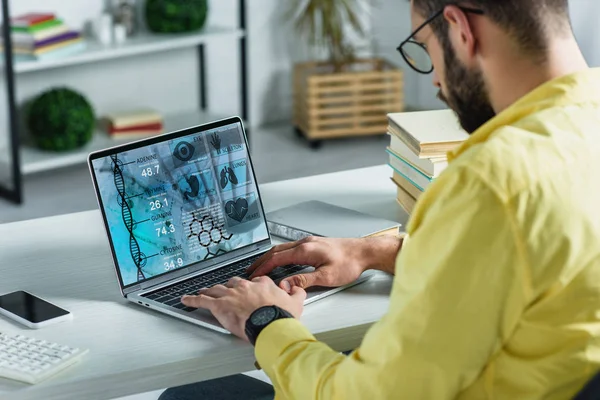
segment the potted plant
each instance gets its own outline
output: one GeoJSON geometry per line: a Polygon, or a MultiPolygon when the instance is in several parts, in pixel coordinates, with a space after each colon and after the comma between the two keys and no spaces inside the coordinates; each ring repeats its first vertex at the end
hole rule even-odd
{"type": "Polygon", "coordinates": [[[298,35],[305,38],[311,47],[326,55],[324,60],[296,64],[294,68],[294,125],[298,134],[307,138],[312,148],[319,148],[322,139],[363,135],[385,134],[387,130],[387,113],[403,111],[403,78],[402,71],[394,67],[383,58],[356,58],[357,47],[350,38],[365,39],[367,34],[361,19],[361,14],[369,0],[294,0],[287,17],[292,19],[298,35]]]}

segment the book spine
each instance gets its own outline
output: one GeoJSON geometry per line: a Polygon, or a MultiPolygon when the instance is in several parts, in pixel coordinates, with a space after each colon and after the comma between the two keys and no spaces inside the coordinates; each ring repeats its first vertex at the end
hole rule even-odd
{"type": "Polygon", "coordinates": [[[48,21],[28,27],[11,26],[11,30],[14,32],[22,32],[29,33],[33,34],[42,30],[57,26],[62,25],[62,20],[52,20],[48,21]]]}
{"type": "Polygon", "coordinates": [[[135,115],[126,117],[110,118],[109,119],[112,129],[124,129],[134,127],[141,125],[146,125],[162,123],[162,115],[151,113],[153,114],[139,115],[135,115]]]}
{"type": "Polygon", "coordinates": [[[51,14],[40,14],[38,15],[32,16],[24,18],[17,18],[11,21],[11,25],[15,27],[20,27],[25,28],[37,25],[45,22],[50,21],[55,19],[55,15],[51,14]]]}
{"type": "Polygon", "coordinates": [[[395,171],[391,179],[395,185],[401,187],[407,191],[413,198],[417,199],[424,193],[422,191],[408,180],[396,172],[395,171]]]}
{"type": "Polygon", "coordinates": [[[39,41],[51,38],[51,37],[64,33],[69,32],[69,27],[65,25],[61,25],[54,27],[43,30],[38,32],[34,34],[33,35],[35,41],[39,41]]]}
{"type": "Polygon", "coordinates": [[[164,133],[161,129],[160,131],[148,131],[132,132],[115,134],[111,134],[107,135],[112,139],[117,140],[137,140],[141,139],[160,135],[164,133]]]}
{"type": "Polygon", "coordinates": [[[41,48],[66,41],[75,39],[80,37],[80,33],[73,31],[69,31],[71,32],[64,33],[44,40],[38,41],[34,43],[35,48],[41,48]]]}
{"type": "Polygon", "coordinates": [[[86,46],[84,41],[81,40],[63,47],[61,47],[53,51],[37,55],[38,54],[20,55],[19,58],[20,61],[43,61],[59,59],[79,52],[85,50],[86,46]]]}
{"type": "Polygon", "coordinates": [[[411,151],[419,157],[421,157],[422,150],[421,149],[420,143],[409,134],[392,120],[390,118],[388,126],[388,133],[392,134],[404,142],[408,146],[411,151]]]}
{"type": "Polygon", "coordinates": [[[426,174],[430,176],[434,176],[435,168],[434,164],[428,159],[421,159],[404,144],[404,142],[395,136],[392,136],[390,146],[387,150],[391,150],[395,154],[411,164],[415,167],[419,169],[426,174]]]}
{"type": "Polygon", "coordinates": [[[37,56],[41,56],[52,53],[59,50],[81,43],[83,43],[83,39],[81,37],[73,39],[67,40],[62,42],[36,49],[32,53],[37,56]]]}
{"type": "Polygon", "coordinates": [[[126,128],[115,128],[112,124],[109,128],[110,133],[125,133],[133,131],[153,131],[160,130],[164,129],[162,123],[154,123],[150,124],[146,124],[138,125],[126,128]]]}
{"type": "Polygon", "coordinates": [[[447,159],[436,158],[437,162],[433,162],[434,159],[429,159],[419,158],[406,147],[402,141],[396,137],[392,137],[392,141],[391,145],[388,149],[397,156],[401,158],[426,175],[433,178],[438,176],[447,168],[448,164],[447,159]]]}
{"type": "Polygon", "coordinates": [[[397,201],[402,208],[410,215],[412,214],[416,205],[416,200],[407,192],[401,187],[397,187],[397,201]]]}
{"type": "Polygon", "coordinates": [[[14,42],[17,43],[29,44],[30,45],[37,41],[40,41],[48,39],[60,34],[65,33],[69,31],[68,27],[64,25],[54,27],[50,28],[34,33],[22,32],[12,32],[12,37],[14,42]]]}
{"type": "Polygon", "coordinates": [[[395,171],[415,185],[418,188],[423,191],[432,183],[432,179],[418,170],[413,167],[408,163],[389,151],[387,152],[390,156],[389,164],[395,171]]]}

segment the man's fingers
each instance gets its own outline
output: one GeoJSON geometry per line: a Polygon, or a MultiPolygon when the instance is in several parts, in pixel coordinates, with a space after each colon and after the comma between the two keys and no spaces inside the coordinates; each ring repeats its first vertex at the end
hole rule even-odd
{"type": "Polygon", "coordinates": [[[233,277],[227,282],[226,287],[230,288],[234,288],[238,286],[241,282],[247,282],[247,281],[239,277],[233,277]]]}
{"type": "Polygon", "coordinates": [[[297,287],[305,289],[314,286],[328,286],[329,283],[327,281],[326,276],[321,269],[317,269],[315,272],[305,274],[301,274],[295,275],[285,279],[280,282],[280,287],[286,291],[286,292],[291,293],[291,290],[295,287],[297,287]]]}
{"type": "Polygon", "coordinates": [[[278,252],[293,248],[299,244],[299,242],[290,242],[273,247],[270,251],[264,254],[260,257],[247,269],[247,273],[251,274],[263,264],[267,260],[274,254],[278,252]]]}
{"type": "Polygon", "coordinates": [[[313,265],[314,259],[313,246],[315,245],[308,243],[301,243],[300,245],[281,251],[275,253],[269,258],[251,274],[251,278],[268,274],[276,268],[292,264],[309,265],[313,265]]]}
{"type": "Polygon", "coordinates": [[[216,299],[202,294],[197,296],[193,296],[187,295],[183,296],[181,300],[182,304],[183,304],[189,307],[196,308],[201,308],[210,310],[212,312],[216,304],[216,299]]]}
{"type": "Polygon", "coordinates": [[[266,275],[276,268],[280,266],[291,264],[293,259],[294,259],[297,247],[293,247],[280,251],[276,252],[272,254],[259,266],[252,272],[250,278],[266,275]]]}
{"type": "Polygon", "coordinates": [[[208,296],[214,298],[218,298],[222,297],[226,295],[229,289],[223,285],[216,285],[216,286],[209,288],[201,289],[199,292],[200,295],[208,296]]]}
{"type": "Polygon", "coordinates": [[[297,286],[295,286],[291,288],[290,295],[294,298],[298,300],[303,302],[306,299],[307,295],[306,291],[304,289],[297,286]]]}

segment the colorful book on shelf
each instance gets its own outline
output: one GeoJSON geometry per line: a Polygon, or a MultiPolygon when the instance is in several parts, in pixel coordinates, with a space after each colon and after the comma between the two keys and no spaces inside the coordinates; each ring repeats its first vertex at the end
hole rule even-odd
{"type": "Polygon", "coordinates": [[[63,24],[62,20],[56,19],[52,19],[54,20],[49,20],[41,23],[30,26],[24,27],[26,26],[12,26],[11,28],[12,32],[18,32],[29,33],[33,34],[44,30],[50,28],[59,26],[63,24]]]}
{"type": "Polygon", "coordinates": [[[26,28],[40,24],[45,22],[55,20],[55,15],[51,13],[38,13],[32,12],[15,17],[11,18],[10,22],[12,27],[26,28]]]}
{"type": "Polygon", "coordinates": [[[43,50],[49,46],[52,46],[68,42],[69,41],[80,38],[80,33],[75,31],[69,31],[62,33],[46,39],[32,42],[28,44],[18,43],[14,43],[14,47],[15,51],[19,50],[22,51],[29,51],[31,52],[39,50],[43,50]]]}
{"type": "Polygon", "coordinates": [[[397,188],[397,196],[396,200],[400,205],[409,215],[412,214],[417,202],[418,201],[409,194],[406,190],[399,186],[397,188]]]}
{"type": "Polygon", "coordinates": [[[153,132],[154,131],[162,131],[163,127],[163,124],[159,122],[156,123],[144,124],[129,127],[125,128],[117,128],[110,124],[108,131],[111,134],[119,134],[123,133],[127,134],[132,132],[147,131],[153,132]]]}
{"type": "Polygon", "coordinates": [[[445,157],[447,153],[457,147],[468,138],[468,134],[462,129],[456,116],[452,110],[436,110],[434,111],[428,111],[397,113],[388,114],[388,122],[389,120],[388,132],[394,135],[400,139],[420,158],[445,157]]]}
{"type": "Polygon", "coordinates": [[[40,54],[28,52],[24,53],[15,52],[15,61],[20,62],[43,61],[48,61],[60,59],[82,52],[86,49],[86,42],[80,39],[67,45],[61,46],[53,50],[54,51],[40,53],[40,54]]]}
{"type": "Polygon", "coordinates": [[[394,171],[393,176],[391,179],[395,185],[401,187],[410,194],[413,198],[417,199],[423,194],[423,190],[422,190],[416,186],[410,181],[400,174],[394,171]]]}
{"type": "Polygon", "coordinates": [[[28,50],[17,48],[14,49],[14,53],[27,56],[27,55],[36,56],[42,56],[56,51],[79,43],[83,43],[83,39],[81,37],[77,37],[77,38],[66,40],[62,42],[46,46],[33,50],[28,50]]]}
{"type": "Polygon", "coordinates": [[[70,31],[69,27],[63,24],[58,26],[42,30],[33,34],[20,32],[14,32],[11,34],[13,42],[15,46],[30,46],[36,42],[43,41],[70,31]]]}
{"type": "Polygon", "coordinates": [[[151,109],[140,109],[114,113],[107,115],[106,119],[107,119],[110,125],[110,129],[120,130],[121,129],[134,127],[142,125],[156,124],[158,123],[162,124],[163,118],[159,112],[151,109]]]}
{"type": "Polygon", "coordinates": [[[409,163],[399,157],[389,150],[387,150],[389,157],[389,164],[393,170],[408,180],[415,186],[423,192],[431,183],[433,178],[428,176],[419,170],[415,168],[409,163]]]}

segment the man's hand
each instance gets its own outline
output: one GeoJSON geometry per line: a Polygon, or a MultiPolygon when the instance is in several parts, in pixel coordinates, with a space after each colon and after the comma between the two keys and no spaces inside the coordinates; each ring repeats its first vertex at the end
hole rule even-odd
{"type": "Polygon", "coordinates": [[[334,287],[346,285],[358,279],[361,274],[368,269],[377,269],[388,272],[393,273],[395,259],[401,245],[401,239],[392,236],[364,239],[337,239],[310,237],[300,241],[276,246],[256,261],[248,270],[252,278],[268,274],[275,268],[291,264],[311,265],[316,268],[314,272],[292,276],[281,281],[280,287],[289,292],[295,287],[306,288],[313,286],[319,286],[334,287]]]}
{"type": "Polygon", "coordinates": [[[303,309],[303,302],[306,297],[306,292],[302,289],[297,287],[291,290],[290,295],[278,287],[269,277],[261,277],[248,281],[234,276],[226,285],[218,285],[208,289],[201,290],[198,296],[183,296],[182,303],[188,307],[208,309],[226,329],[244,340],[248,340],[245,331],[245,324],[247,320],[254,311],[263,306],[274,305],[289,312],[297,319],[301,316],[303,309]]]}

